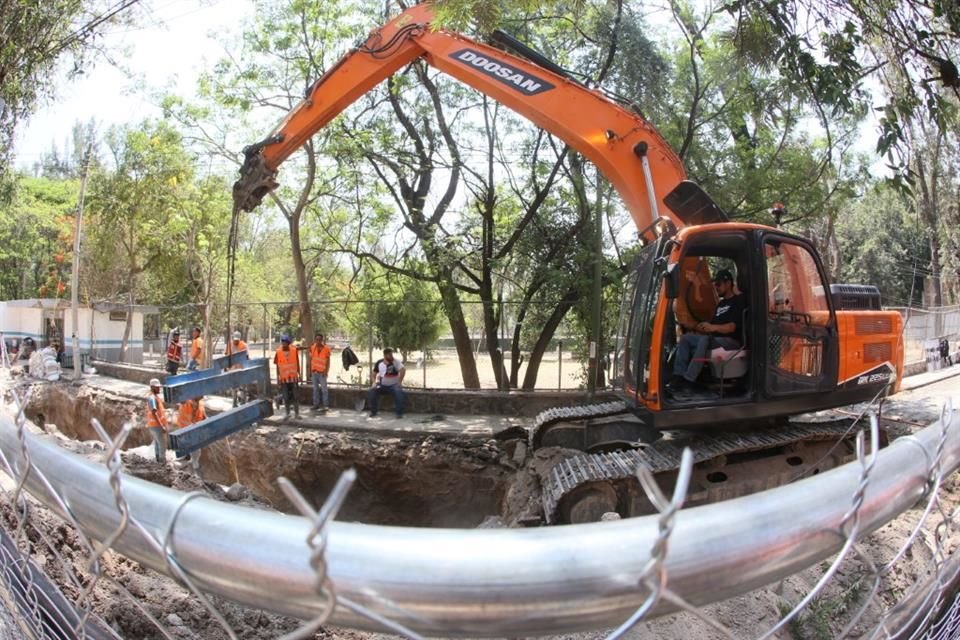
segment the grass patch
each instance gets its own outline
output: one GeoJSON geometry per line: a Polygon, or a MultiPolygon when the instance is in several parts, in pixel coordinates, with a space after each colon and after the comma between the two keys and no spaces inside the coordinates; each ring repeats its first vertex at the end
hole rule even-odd
{"type": "MultiPolygon", "coordinates": [[[[857,605],[863,594],[863,579],[861,576],[834,598],[815,597],[806,607],[787,623],[787,630],[795,640],[831,640],[836,636],[831,627],[831,623],[837,623],[852,609],[857,605]]],[[[783,601],[778,606],[781,618],[786,617],[795,606],[783,601]]]]}

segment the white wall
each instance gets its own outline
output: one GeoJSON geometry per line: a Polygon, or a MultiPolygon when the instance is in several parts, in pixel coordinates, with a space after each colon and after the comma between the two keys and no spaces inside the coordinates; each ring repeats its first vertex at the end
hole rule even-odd
{"type": "MultiPolygon", "coordinates": [[[[96,359],[118,361],[126,321],[110,320],[108,311],[93,310],[88,307],[80,307],[78,311],[78,335],[80,350],[96,359]]],[[[32,301],[0,301],[0,330],[7,339],[15,338],[19,341],[29,336],[42,345],[44,337],[44,310],[39,306],[28,306],[32,301]]],[[[128,344],[127,363],[142,363],[143,347],[143,313],[135,310],[128,344]]],[[[66,306],[63,310],[63,347],[66,352],[71,352],[73,347],[73,327],[71,310],[66,306]]],[[[54,301],[43,301],[48,308],[54,308],[54,301]]]]}

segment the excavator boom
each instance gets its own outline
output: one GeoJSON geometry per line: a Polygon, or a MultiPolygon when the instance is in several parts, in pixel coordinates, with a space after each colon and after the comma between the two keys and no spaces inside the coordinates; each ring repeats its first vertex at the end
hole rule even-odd
{"type": "Polygon", "coordinates": [[[431,29],[432,14],[428,4],[420,4],[404,11],[388,24],[372,32],[363,44],[353,49],[316,81],[305,100],[295,107],[266,139],[245,149],[246,160],[233,192],[237,207],[250,212],[277,185],[276,174],[281,164],[314,134],[355,101],[398,70],[418,59],[495,99],[548,132],[554,134],[593,162],[616,188],[639,229],[646,229],[660,217],[669,218],[677,228],[684,225],[679,216],[660,203],[685,179],[685,170],[678,156],[648,121],[614,102],[607,97],[546,68],[457,34],[431,29]]]}

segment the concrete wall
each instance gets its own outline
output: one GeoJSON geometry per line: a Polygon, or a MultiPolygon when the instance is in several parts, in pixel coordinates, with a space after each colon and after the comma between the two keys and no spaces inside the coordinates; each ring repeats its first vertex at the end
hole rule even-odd
{"type": "MultiPolygon", "coordinates": [[[[96,311],[93,315],[92,327],[85,333],[92,338],[85,343],[81,339],[81,349],[90,350],[93,358],[99,360],[118,361],[120,356],[123,335],[125,327],[125,321],[117,320],[110,320],[109,313],[96,311]]],[[[144,350],[143,341],[143,312],[133,311],[131,334],[128,341],[128,348],[126,361],[132,363],[142,363],[144,350]]],[[[85,326],[82,319],[81,327],[85,326]]],[[[87,323],[91,321],[88,316],[87,323]]]]}
{"type": "MultiPolygon", "coordinates": [[[[81,352],[91,354],[92,358],[110,361],[117,361],[120,355],[125,321],[111,320],[109,312],[83,307],[78,309],[78,330],[74,332],[71,311],[65,301],[53,300],[0,301],[0,330],[7,339],[16,339],[18,342],[27,337],[33,338],[41,347],[46,346],[45,335],[45,317],[55,316],[63,321],[63,334],[62,339],[64,351],[70,355],[73,347],[73,333],[77,334],[81,352]]],[[[134,310],[132,320],[131,334],[128,343],[127,362],[143,363],[143,312],[134,310]]]]}

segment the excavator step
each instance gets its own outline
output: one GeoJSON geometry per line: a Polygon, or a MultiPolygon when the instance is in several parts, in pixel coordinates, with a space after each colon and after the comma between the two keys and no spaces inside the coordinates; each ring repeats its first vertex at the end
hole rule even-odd
{"type": "Polygon", "coordinates": [[[164,401],[169,404],[177,403],[202,396],[211,395],[237,387],[266,381],[269,371],[267,358],[247,360],[244,364],[244,368],[221,371],[212,368],[194,372],[168,377],[163,385],[164,401]]]}
{"type": "Polygon", "coordinates": [[[259,399],[247,403],[170,433],[169,438],[171,447],[181,456],[206,446],[220,439],[263,420],[273,414],[272,404],[269,400],[259,399]]]}

